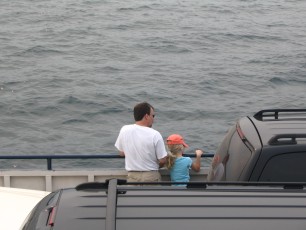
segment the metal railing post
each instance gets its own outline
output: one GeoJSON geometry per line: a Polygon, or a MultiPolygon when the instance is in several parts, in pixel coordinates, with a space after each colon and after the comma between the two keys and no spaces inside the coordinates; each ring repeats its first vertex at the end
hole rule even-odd
{"type": "Polygon", "coordinates": [[[52,159],[51,158],[47,158],[47,170],[52,170],[52,159]]]}

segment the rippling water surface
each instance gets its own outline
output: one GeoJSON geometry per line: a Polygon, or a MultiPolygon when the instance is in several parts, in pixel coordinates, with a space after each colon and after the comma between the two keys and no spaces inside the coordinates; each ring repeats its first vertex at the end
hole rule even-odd
{"type": "MultiPolygon", "coordinates": [[[[147,101],[155,107],[157,116],[154,126],[165,138],[172,133],[181,133],[190,145],[189,154],[196,148],[202,148],[208,152],[213,152],[229,127],[241,116],[252,115],[258,110],[270,108],[305,108],[306,64],[306,1],[296,0],[287,1],[241,0],[128,0],[1,0],[0,5],[0,116],[0,154],[102,154],[116,153],[114,143],[122,125],[133,122],[132,108],[138,102],[147,101]]],[[[65,167],[92,164],[78,160],[60,163],[65,167]]],[[[112,159],[111,163],[99,163],[101,167],[122,167],[122,163],[112,159]]],[[[14,163],[14,167],[22,167],[20,163],[14,163]]]]}

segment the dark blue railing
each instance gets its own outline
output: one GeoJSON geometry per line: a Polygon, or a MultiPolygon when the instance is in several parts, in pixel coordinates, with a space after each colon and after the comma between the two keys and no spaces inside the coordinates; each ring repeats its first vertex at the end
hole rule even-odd
{"type": "MultiPolygon", "coordinates": [[[[43,159],[47,160],[47,170],[52,170],[52,160],[55,159],[108,159],[119,158],[124,159],[124,157],[122,157],[117,154],[100,154],[92,155],[94,154],[89,155],[85,155],[77,154],[71,155],[67,154],[69,155],[0,155],[0,159],[12,159],[16,160],[25,159],[30,160],[39,159],[43,159]]],[[[210,158],[214,156],[215,155],[210,153],[206,153],[202,155],[202,158],[210,158]]],[[[184,154],[184,156],[189,156],[187,157],[195,158],[195,154],[184,154]]]]}

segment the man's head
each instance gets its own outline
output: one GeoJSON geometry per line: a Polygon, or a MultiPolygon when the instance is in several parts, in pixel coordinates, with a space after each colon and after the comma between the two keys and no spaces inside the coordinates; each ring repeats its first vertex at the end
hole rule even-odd
{"type": "Polygon", "coordinates": [[[155,117],[154,110],[153,106],[146,102],[144,102],[137,104],[134,108],[134,118],[136,122],[141,123],[140,125],[149,126],[147,127],[152,127],[153,122],[155,117]]]}

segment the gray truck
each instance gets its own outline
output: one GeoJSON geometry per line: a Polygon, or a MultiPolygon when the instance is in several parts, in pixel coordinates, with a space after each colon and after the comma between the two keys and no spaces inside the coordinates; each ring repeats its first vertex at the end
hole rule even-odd
{"type": "Polygon", "coordinates": [[[264,110],[257,112],[254,116],[241,118],[230,129],[219,146],[213,159],[208,177],[208,181],[248,181],[271,182],[306,182],[306,109],[273,109],[269,110],[264,110]]]}

